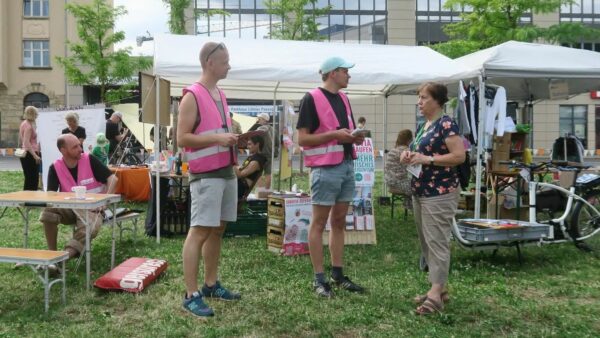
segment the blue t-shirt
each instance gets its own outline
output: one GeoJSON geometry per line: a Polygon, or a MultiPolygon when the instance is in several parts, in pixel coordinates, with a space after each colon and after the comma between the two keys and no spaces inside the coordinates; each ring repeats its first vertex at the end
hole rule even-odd
{"type": "MultiPolygon", "coordinates": [[[[459,182],[459,178],[455,168],[450,166],[422,165],[422,169],[418,179],[413,176],[411,185],[413,194],[419,197],[432,197],[449,193],[454,191],[458,188],[459,182]]],[[[428,130],[423,131],[421,137],[414,140],[410,147],[412,151],[419,152],[427,156],[432,156],[448,154],[449,152],[445,142],[446,139],[451,136],[459,135],[459,129],[455,122],[448,116],[444,115],[429,126],[428,130]],[[418,141],[418,145],[413,143],[418,141]]],[[[424,126],[424,124],[417,129],[417,135],[421,134],[421,130],[424,126]]]]}

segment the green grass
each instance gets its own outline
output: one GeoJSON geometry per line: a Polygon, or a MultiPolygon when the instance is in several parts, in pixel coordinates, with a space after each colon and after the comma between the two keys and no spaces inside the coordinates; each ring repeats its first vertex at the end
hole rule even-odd
{"type": "MultiPolygon", "coordinates": [[[[210,301],[217,316],[204,322],[188,315],[180,309],[183,290],[181,253],[183,238],[163,238],[160,245],[152,238],[139,238],[135,245],[128,233],[117,247],[117,262],[137,256],[165,259],[170,263],[166,273],[155,283],[139,295],[113,292],[85,291],[85,269],[74,272],[74,263],[68,263],[67,306],[60,305],[58,287],[51,293],[51,306],[48,315],[43,312],[43,291],[30,269],[0,263],[0,337],[44,336],[171,337],[191,336],[214,337],[230,336],[307,337],[492,336],[596,336],[600,330],[600,260],[577,250],[570,244],[527,248],[523,250],[524,262],[519,264],[514,250],[503,249],[494,257],[488,252],[473,252],[453,246],[450,285],[451,300],[443,315],[422,318],[414,315],[413,296],[427,290],[426,275],[418,270],[419,250],[413,220],[391,219],[389,207],[376,206],[378,245],[348,246],[345,252],[346,272],[353,279],[370,287],[369,295],[357,295],[339,292],[334,300],[316,299],[310,287],[312,273],[308,256],[280,257],[266,250],[266,237],[224,239],[220,275],[224,284],[242,292],[243,300],[232,303],[210,301]]],[[[18,247],[22,246],[22,220],[16,210],[9,210],[1,220],[0,247],[18,247]]],[[[107,271],[110,265],[110,233],[105,229],[93,243],[93,280],[107,271]]],[[[0,172],[1,192],[20,190],[23,175],[18,172],[0,172]]],[[[44,248],[45,243],[41,226],[37,220],[38,211],[33,211],[29,247],[44,248]]],[[[69,238],[70,228],[61,226],[60,246],[69,238]]]]}

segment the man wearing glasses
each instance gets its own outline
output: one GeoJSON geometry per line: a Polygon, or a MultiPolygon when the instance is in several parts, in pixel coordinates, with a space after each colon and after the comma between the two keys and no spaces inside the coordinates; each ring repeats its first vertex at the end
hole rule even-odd
{"type": "Polygon", "coordinates": [[[348,98],[342,89],[347,87],[350,77],[348,70],[355,65],[339,57],[331,57],[323,62],[319,69],[323,83],[322,87],[314,89],[306,94],[300,103],[300,110],[297,125],[300,146],[304,147],[304,158],[306,166],[311,167],[312,220],[309,231],[309,250],[315,276],[312,287],[318,296],[329,298],[334,296],[330,284],[325,277],[323,263],[323,252],[322,235],[329,218],[331,225],[331,230],[329,238],[329,248],[331,259],[331,282],[339,288],[348,291],[361,293],[365,291],[363,287],[351,281],[343,272],[344,233],[349,202],[353,200],[355,186],[353,161],[356,157],[352,144],[362,144],[365,134],[351,132],[356,128],[348,98]]]}
{"type": "Polygon", "coordinates": [[[183,90],[183,96],[179,109],[177,132],[177,143],[184,147],[189,165],[189,176],[191,199],[191,225],[183,247],[183,266],[186,291],[182,307],[196,316],[205,317],[214,316],[213,310],[204,302],[204,298],[215,298],[223,300],[237,300],[241,298],[240,294],[231,291],[222,286],[218,279],[218,268],[222,237],[227,222],[235,222],[237,217],[237,180],[232,166],[237,163],[236,153],[233,146],[237,143],[238,136],[231,132],[231,121],[225,95],[217,86],[218,80],[225,79],[230,68],[228,50],[223,43],[206,42],[200,50],[200,61],[202,69],[200,80],[183,90]],[[197,282],[200,256],[202,256],[204,265],[204,284],[200,290],[197,282]]]}

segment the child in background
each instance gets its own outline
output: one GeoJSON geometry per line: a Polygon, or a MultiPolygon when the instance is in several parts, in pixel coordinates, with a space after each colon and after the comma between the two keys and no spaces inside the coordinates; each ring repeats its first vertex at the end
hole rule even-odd
{"type": "Polygon", "coordinates": [[[108,165],[109,144],[105,134],[100,132],[96,136],[96,145],[93,149],[92,151],[92,155],[99,159],[100,161],[106,165],[108,165]]]}

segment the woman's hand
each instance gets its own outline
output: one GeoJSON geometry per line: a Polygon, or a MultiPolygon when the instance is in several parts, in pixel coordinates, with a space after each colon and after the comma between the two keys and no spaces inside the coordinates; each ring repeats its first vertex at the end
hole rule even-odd
{"type": "Polygon", "coordinates": [[[407,164],[410,163],[411,157],[413,153],[411,151],[407,150],[406,150],[402,152],[400,156],[400,162],[403,163],[407,164]]]}
{"type": "Polygon", "coordinates": [[[411,157],[410,158],[410,162],[408,162],[412,165],[421,164],[421,165],[425,165],[430,163],[431,156],[428,156],[421,153],[413,152],[411,157]]]}
{"type": "Polygon", "coordinates": [[[41,157],[34,153],[33,155],[34,159],[36,162],[36,164],[40,164],[41,160],[41,157]]]}

